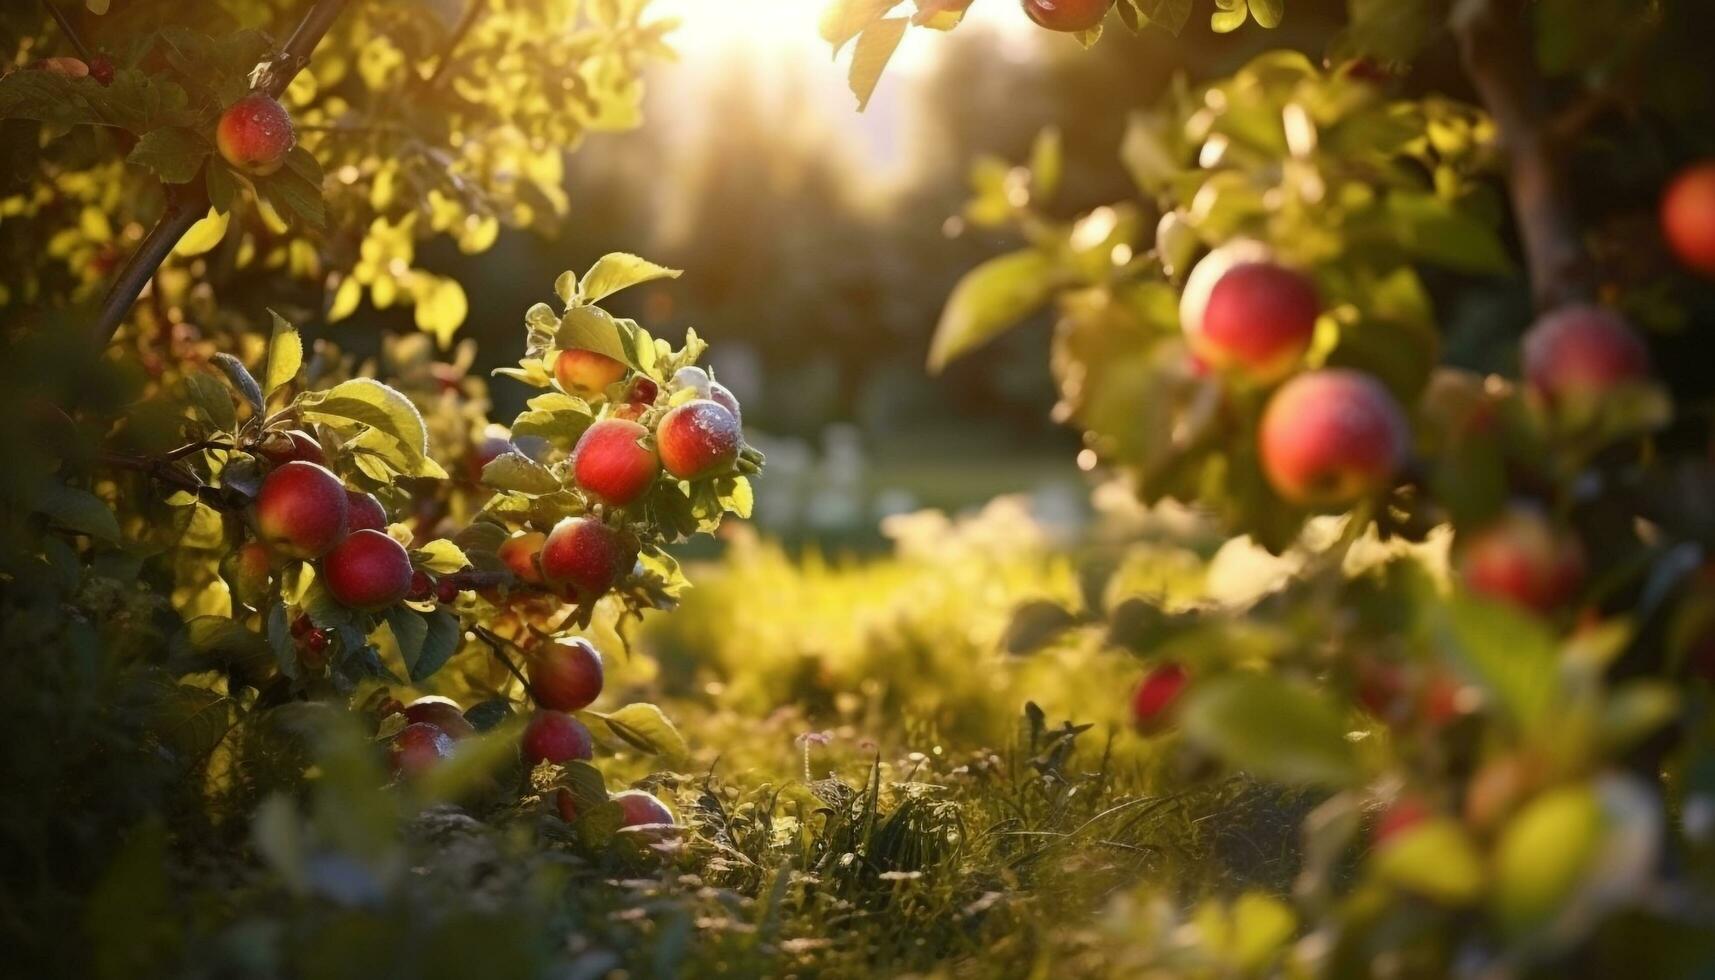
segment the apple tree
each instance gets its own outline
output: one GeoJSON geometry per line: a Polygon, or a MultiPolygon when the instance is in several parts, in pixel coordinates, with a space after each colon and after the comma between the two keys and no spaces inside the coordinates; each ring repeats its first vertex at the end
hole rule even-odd
{"type": "MultiPolygon", "coordinates": [[[[949,296],[928,356],[935,371],[1043,309],[1052,315],[1056,416],[1084,433],[1084,456],[1146,504],[1184,503],[1279,559],[1289,574],[1248,601],[1175,607],[1138,595],[1109,608],[1021,608],[1021,636],[1088,628],[1147,664],[1131,705],[1138,729],[1179,759],[1187,780],[1237,771],[1320,799],[1303,826],[1302,874],[1291,898],[1259,894],[1197,910],[1190,939],[1141,908],[1131,967],[1220,970],[1235,954],[1221,937],[1258,944],[1245,968],[1286,963],[1332,975],[1550,972],[1594,951],[1629,950],[1612,968],[1646,970],[1707,949],[1715,733],[1709,657],[1712,589],[1707,351],[1715,237],[1715,80],[1695,44],[1708,10],[1693,2],[1350,1],[1346,26],[1313,49],[1264,52],[1231,76],[1177,86],[1134,112],[1119,155],[1139,194],[1068,218],[1054,208],[1061,178],[1056,133],[1044,132],[1028,162],[978,161],[964,221],[1020,243],[969,272],[949,296]]],[[[830,4],[823,34],[836,45],[855,39],[852,87],[864,99],[904,30],[957,27],[969,3],[846,2],[830,4]]],[[[1094,45],[1104,26],[1179,33],[1199,5],[1128,0],[1022,0],[1035,23],[1094,45]]],[[[1219,0],[1210,17],[1215,32],[1275,27],[1293,4],[1219,0]]]]}

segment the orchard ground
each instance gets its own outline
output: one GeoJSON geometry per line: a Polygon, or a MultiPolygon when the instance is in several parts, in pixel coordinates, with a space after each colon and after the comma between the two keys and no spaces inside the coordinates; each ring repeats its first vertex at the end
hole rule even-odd
{"type": "Polygon", "coordinates": [[[1715,955],[1715,197],[1715,97],[1699,0],[822,0],[528,0],[398,5],[367,0],[53,1],[0,8],[0,773],[0,973],[85,977],[1709,977],[1715,955]]]}

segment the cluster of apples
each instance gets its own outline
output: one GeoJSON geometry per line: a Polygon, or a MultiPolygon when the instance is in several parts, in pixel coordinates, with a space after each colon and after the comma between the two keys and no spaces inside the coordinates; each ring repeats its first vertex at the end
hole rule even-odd
{"type": "MultiPolygon", "coordinates": [[[[689,482],[735,472],[743,444],[740,404],[730,391],[698,367],[681,368],[670,382],[670,392],[690,390],[695,396],[662,412],[651,427],[645,424],[661,392],[658,383],[640,375],[633,378],[618,401],[584,432],[574,447],[571,460],[571,480],[590,502],[616,512],[639,502],[664,475],[689,482]]],[[[566,517],[548,532],[521,530],[501,545],[498,554],[519,583],[557,591],[571,601],[588,602],[608,592],[634,567],[640,546],[634,536],[593,516],[566,517]]],[[[573,349],[559,352],[554,363],[555,380],[564,391],[595,403],[606,399],[608,391],[625,380],[630,371],[621,361],[595,351],[573,349]]]]}
{"type": "MultiPolygon", "coordinates": [[[[537,707],[523,730],[519,753],[526,766],[587,761],[593,757],[594,741],[590,730],[573,713],[587,708],[601,693],[605,682],[601,655],[589,641],[579,638],[550,644],[533,656],[528,668],[529,689],[537,707]]],[[[430,769],[455,753],[457,743],[476,732],[456,701],[429,695],[404,706],[394,702],[383,704],[381,714],[402,713],[407,724],[388,744],[389,765],[397,777],[412,778],[430,769]]],[[[624,810],[624,827],[672,825],[676,822],[672,811],[655,796],[642,790],[629,790],[611,797],[624,810]]],[[[578,814],[572,792],[562,788],[555,793],[554,806],[563,819],[570,823],[578,814]]]]}
{"type": "MultiPolygon", "coordinates": [[[[347,488],[326,465],[325,451],[315,438],[301,429],[270,433],[256,448],[258,457],[272,465],[255,498],[251,518],[258,539],[235,550],[228,577],[238,600],[255,606],[265,594],[272,569],[282,560],[316,561],[318,575],[331,597],[345,607],[366,612],[379,612],[407,599],[455,602],[460,590],[450,578],[437,581],[414,569],[405,546],[387,533],[389,518],[381,502],[372,494],[347,488]]],[[[325,651],[328,637],[301,618],[294,623],[294,634],[313,655],[325,651]]]]}

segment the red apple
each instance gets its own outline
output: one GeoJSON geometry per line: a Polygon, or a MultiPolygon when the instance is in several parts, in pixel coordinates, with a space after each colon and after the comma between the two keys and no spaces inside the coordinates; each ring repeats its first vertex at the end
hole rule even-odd
{"type": "Polygon", "coordinates": [[[573,475],[579,487],[609,506],[626,506],[646,493],[659,473],[661,465],[654,450],[644,444],[649,431],[637,422],[620,418],[608,418],[596,422],[585,431],[573,450],[573,475]]]}
{"type": "Polygon", "coordinates": [[[437,726],[426,723],[414,723],[408,725],[393,739],[389,748],[389,765],[394,774],[409,778],[427,771],[452,754],[454,745],[451,737],[437,726]]]}
{"type": "Polygon", "coordinates": [[[1181,326],[1192,352],[1212,368],[1258,383],[1273,382],[1292,372],[1301,362],[1311,342],[1322,305],[1311,278],[1275,262],[1265,246],[1241,240],[1215,250],[1198,263],[1189,276],[1181,301],[1181,326]]]}
{"type": "Polygon", "coordinates": [[[1294,504],[1321,507],[1350,504],[1387,487],[1405,461],[1410,433],[1403,411],[1389,391],[1371,376],[1347,369],[1327,369],[1296,376],[1273,394],[1262,417],[1259,435],[1261,466],[1271,486],[1282,498],[1294,504]]]}
{"type": "Polygon", "coordinates": [[[532,766],[544,761],[557,764],[572,760],[589,760],[593,754],[593,740],[590,732],[579,720],[566,713],[554,711],[537,711],[526,725],[522,738],[522,753],[526,763],[532,766]]]}
{"type": "Polygon", "coordinates": [[[518,532],[501,544],[497,553],[500,559],[520,582],[533,585],[543,584],[544,579],[538,561],[548,536],[540,532],[518,532]]]}
{"type": "Polygon", "coordinates": [[[348,491],[348,507],[347,512],[348,530],[352,532],[365,529],[384,532],[388,525],[388,519],[384,508],[378,499],[372,494],[355,491],[348,491]]]}
{"type": "Polygon", "coordinates": [[[1028,17],[1040,27],[1053,31],[1074,33],[1092,29],[1102,22],[1112,0],[1022,0],[1023,8],[1028,17]]]}
{"type": "Polygon", "coordinates": [[[1583,550],[1576,536],[1554,526],[1543,514],[1533,508],[1513,507],[1495,521],[1459,539],[1455,549],[1457,569],[1467,588],[1476,594],[1503,601],[1540,613],[1548,613],[1568,600],[1578,591],[1585,569],[1583,550]]]}
{"type": "Polygon", "coordinates": [[[281,554],[291,558],[310,559],[324,555],[345,537],[347,517],[347,498],[345,489],[333,473],[320,465],[302,461],[291,461],[273,470],[263,482],[255,502],[256,524],[263,540],[281,554]]]}
{"type": "Polygon", "coordinates": [[[216,143],[222,157],[234,168],[254,176],[266,176],[280,170],[295,143],[295,133],[288,111],[274,98],[262,93],[251,93],[227,108],[221,115],[216,132],[216,143]]]}
{"type": "Polygon", "coordinates": [[[566,392],[587,399],[603,396],[607,387],[621,380],[628,370],[624,363],[611,357],[589,350],[571,349],[559,352],[554,364],[555,379],[566,392]]]}
{"type": "Polygon", "coordinates": [[[694,480],[730,469],[737,460],[743,441],[738,421],[731,411],[713,400],[696,399],[677,406],[666,413],[658,423],[656,432],[657,448],[662,466],[678,479],[694,480]]]}
{"type": "Polygon", "coordinates": [[[1599,307],[1573,304],[1542,315],[1521,342],[1524,374],[1529,383],[1550,398],[1597,399],[1621,385],[1644,381],[1649,373],[1649,355],[1643,342],[1620,315],[1599,307]]]}
{"type": "Polygon", "coordinates": [[[627,790],[612,796],[611,800],[619,804],[624,812],[624,827],[632,827],[674,825],[676,821],[671,810],[655,796],[642,790],[627,790]]]}
{"type": "Polygon", "coordinates": [[[111,85],[115,78],[116,68],[112,61],[104,55],[96,55],[89,60],[88,65],[90,77],[94,78],[99,84],[105,87],[111,85]]]}
{"type": "Polygon", "coordinates": [[[411,591],[413,571],[407,551],[399,542],[381,532],[367,529],[352,533],[322,559],[321,568],[326,587],[335,600],[347,607],[373,612],[380,611],[403,600],[411,591]]]}
{"type": "Polygon", "coordinates": [[[581,710],[596,700],[603,688],[603,664],[599,653],[587,640],[576,638],[546,645],[531,661],[528,670],[531,690],[539,707],[553,711],[566,712],[581,710]]]}
{"type": "Polygon", "coordinates": [[[538,562],[543,577],[551,584],[565,589],[573,600],[598,598],[607,592],[631,570],[637,559],[638,549],[635,539],[592,518],[568,518],[561,521],[548,536],[542,548],[538,562]]]}
{"type": "Polygon", "coordinates": [[[1189,680],[1189,674],[1181,664],[1167,663],[1158,666],[1148,672],[1133,693],[1131,701],[1131,714],[1134,725],[1139,731],[1150,734],[1164,730],[1170,723],[1174,709],[1189,680]]]}
{"type": "Polygon", "coordinates": [[[1380,847],[1397,838],[1402,834],[1428,820],[1432,813],[1431,809],[1420,799],[1414,796],[1404,796],[1393,802],[1381,815],[1372,828],[1371,834],[1372,846],[1380,847]]]}
{"type": "Polygon", "coordinates": [[[297,460],[325,466],[327,461],[324,449],[316,439],[308,433],[301,430],[271,431],[256,445],[257,452],[271,463],[278,465],[297,460]]]}
{"type": "Polygon", "coordinates": [[[1715,277],[1715,159],[1691,165],[1680,172],[1670,184],[1661,201],[1660,219],[1664,237],[1677,258],[1688,268],[1705,276],[1715,277]]]}
{"type": "Polygon", "coordinates": [[[421,723],[434,725],[455,741],[474,735],[477,729],[466,718],[458,703],[449,698],[431,695],[422,697],[403,707],[403,712],[408,721],[413,724],[421,723]]]}

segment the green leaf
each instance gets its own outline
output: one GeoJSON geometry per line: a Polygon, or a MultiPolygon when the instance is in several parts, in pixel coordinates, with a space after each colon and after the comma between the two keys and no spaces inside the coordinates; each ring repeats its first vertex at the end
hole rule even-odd
{"type": "Polygon", "coordinates": [[[1243,26],[1248,18],[1248,7],[1245,0],[1216,0],[1218,10],[1211,15],[1210,24],[1211,30],[1216,33],[1229,33],[1243,26]]]}
{"type": "Polygon", "coordinates": [[[578,813],[582,813],[607,801],[609,797],[605,785],[605,781],[599,769],[588,763],[577,759],[564,763],[562,781],[565,787],[571,792],[578,813]]]}
{"type": "Polygon", "coordinates": [[[1456,595],[1446,603],[1442,633],[1446,642],[1440,645],[1467,678],[1488,692],[1491,700],[1524,731],[1539,731],[1552,724],[1561,695],[1558,647],[1548,627],[1528,614],[1500,603],[1456,595]]]}
{"type": "Polygon", "coordinates": [[[403,606],[396,605],[386,610],[385,619],[399,649],[400,656],[409,670],[413,670],[421,658],[424,644],[428,634],[428,623],[422,614],[403,606]]]}
{"type": "Polygon", "coordinates": [[[211,205],[216,210],[223,213],[230,213],[239,189],[237,182],[231,171],[223,162],[212,161],[205,169],[205,185],[211,205]]]}
{"type": "Polygon", "coordinates": [[[1190,16],[1192,0],[1130,0],[1140,15],[1150,24],[1161,28],[1174,35],[1179,35],[1190,16]]]}
{"type": "Polygon", "coordinates": [[[301,367],[303,352],[302,341],[294,326],[270,308],[269,312],[273,323],[273,331],[269,346],[265,374],[265,395],[270,395],[294,379],[301,367]]]}
{"type": "Polygon", "coordinates": [[[170,662],[185,673],[210,669],[240,667],[254,668],[274,661],[267,639],[245,627],[242,623],[225,616],[210,615],[193,618],[173,637],[170,647],[170,662]]]}
{"type": "Polygon", "coordinates": [[[236,413],[231,388],[206,373],[195,372],[186,374],[183,379],[186,395],[195,411],[214,428],[221,431],[231,431],[236,425],[236,413]]]}
{"type": "Polygon", "coordinates": [[[1343,44],[1353,56],[1366,56],[1390,63],[1410,62],[1436,34],[1437,29],[1445,18],[1442,0],[1348,0],[1348,25],[1343,44]]]}
{"type": "Polygon", "coordinates": [[[1272,29],[1278,27],[1282,20],[1284,13],[1284,0],[1249,0],[1249,8],[1251,15],[1262,28],[1272,29]]]}
{"type": "Polygon", "coordinates": [[[1063,169],[1063,154],[1061,134],[1057,127],[1049,126],[1039,131],[1032,145],[1029,168],[1031,173],[1032,195],[1035,200],[1047,200],[1055,194],[1059,186],[1063,169]]]}
{"type": "Polygon", "coordinates": [[[1514,265],[1495,227],[1432,194],[1397,191],[1388,196],[1386,208],[1401,245],[1414,256],[1459,271],[1510,276],[1514,271],[1514,265]]]}
{"type": "Polygon", "coordinates": [[[462,638],[458,617],[445,609],[439,609],[423,616],[427,626],[427,632],[418,655],[414,662],[407,662],[410,680],[418,682],[431,676],[443,666],[459,648],[462,638]]]}
{"type": "Polygon", "coordinates": [[[1011,619],[1001,639],[1001,649],[1011,655],[1022,655],[1035,653],[1049,646],[1077,624],[1077,618],[1060,603],[1049,600],[1033,600],[1022,604],[1013,610],[1011,619]]]}
{"type": "Polygon", "coordinates": [[[439,574],[450,574],[458,572],[470,566],[470,560],[464,551],[451,541],[444,539],[436,539],[425,543],[421,549],[413,549],[410,553],[413,566],[439,574]]]}
{"type": "Polygon", "coordinates": [[[111,542],[120,541],[121,533],[117,520],[112,510],[103,499],[90,492],[50,481],[43,484],[34,501],[33,511],[47,516],[53,524],[63,529],[111,542]]]}
{"type": "Polygon", "coordinates": [[[848,79],[850,88],[857,99],[859,112],[866,107],[883,71],[902,39],[908,23],[905,18],[895,17],[878,20],[866,27],[859,36],[852,60],[848,79]]]}
{"type": "Polygon", "coordinates": [[[580,282],[579,291],[582,304],[593,304],[617,292],[635,285],[664,278],[677,278],[682,275],[681,270],[667,268],[628,253],[610,253],[598,259],[580,282]]]}
{"type": "Polygon", "coordinates": [[[1356,782],[1363,776],[1353,750],[1345,738],[1346,727],[1337,708],[1321,692],[1268,675],[1246,673],[1223,676],[1193,687],[1180,719],[1187,738],[1235,766],[1263,778],[1287,784],[1342,787],[1356,782]]]}
{"type": "Polygon", "coordinates": [[[1447,817],[1430,819],[1402,831],[1378,850],[1370,865],[1379,876],[1397,886],[1447,904],[1464,904],[1477,898],[1484,882],[1484,867],[1474,845],[1460,824],[1447,817]]]}
{"type": "Polygon", "coordinates": [[[418,475],[428,454],[427,431],[420,413],[405,395],[373,379],[359,378],[345,381],[327,390],[300,394],[294,404],[301,416],[308,420],[322,421],[334,427],[349,430],[357,423],[384,435],[394,450],[400,471],[408,475],[418,475]]]}
{"type": "Polygon", "coordinates": [[[591,350],[615,358],[638,370],[643,369],[636,333],[597,306],[577,306],[568,310],[560,320],[559,327],[554,336],[553,346],[560,350],[573,349],[591,350]]]}
{"type": "Polygon", "coordinates": [[[561,480],[547,467],[515,451],[509,451],[501,454],[487,464],[482,471],[481,480],[484,485],[499,490],[538,495],[556,492],[562,488],[561,480]]]}
{"type": "Polygon", "coordinates": [[[1002,331],[1034,313],[1046,303],[1055,284],[1055,266],[1051,259],[1039,250],[1025,249],[988,260],[967,273],[953,289],[936,328],[928,359],[929,371],[937,373],[952,361],[981,346],[1002,331]]]}
{"type": "Polygon", "coordinates": [[[605,722],[614,735],[644,753],[662,756],[671,762],[685,758],[689,751],[688,743],[657,705],[649,703],[633,703],[610,713],[588,712],[605,722]]]}
{"type": "Polygon", "coordinates": [[[531,436],[546,439],[564,448],[572,447],[594,420],[590,407],[582,399],[556,391],[544,394],[530,400],[527,410],[514,420],[511,430],[514,437],[531,436]]]}
{"type": "Polygon", "coordinates": [[[311,154],[301,146],[295,146],[288,155],[285,167],[271,175],[254,179],[255,187],[273,204],[283,217],[294,218],[303,225],[316,230],[324,229],[326,221],[325,203],[322,192],[322,178],[320,166],[311,154]]]}
{"type": "Polygon", "coordinates": [[[166,127],[152,130],[142,136],[127,156],[127,161],[152,172],[164,183],[181,184],[193,179],[212,149],[196,131],[180,127],[166,127]]]}
{"type": "Polygon", "coordinates": [[[264,400],[261,388],[244,364],[237,358],[224,352],[217,352],[210,356],[210,361],[223,370],[234,388],[239,391],[258,413],[263,412],[264,400]]]}

